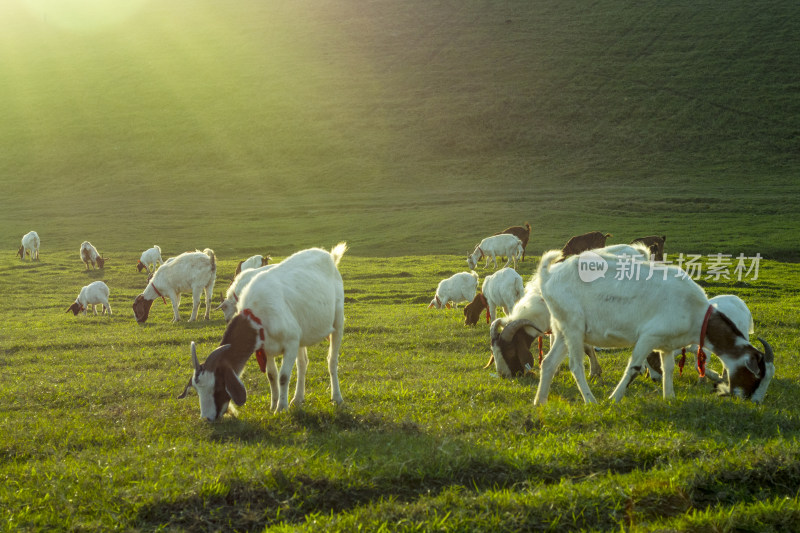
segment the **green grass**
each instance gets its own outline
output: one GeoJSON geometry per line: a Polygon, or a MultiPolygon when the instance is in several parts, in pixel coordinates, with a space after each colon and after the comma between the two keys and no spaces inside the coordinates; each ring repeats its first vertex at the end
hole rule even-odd
{"type": "MultiPolygon", "coordinates": [[[[439,279],[462,268],[458,256],[368,258],[346,255],[340,266],[346,291],[346,328],[339,372],[345,404],[338,409],[330,403],[324,344],[311,348],[306,405],[279,416],[269,414],[269,385],[253,361],[244,376],[249,398],[237,415],[214,425],[201,422],[195,393],[186,400],[175,399],[190,375],[189,342],[197,341],[202,359],[218,343],[225,326],[218,311],[209,322],[171,324],[171,307],[156,303],[146,326],[136,325],[130,305],[146,281],[133,267],[137,256],[124,254],[102,271],[85,272],[77,257],[63,252],[33,264],[0,259],[0,288],[9,303],[0,312],[4,327],[0,385],[0,467],[3,526],[10,530],[157,530],[304,528],[311,530],[399,530],[642,529],[791,531],[800,511],[795,484],[800,471],[796,353],[800,284],[796,265],[764,262],[757,280],[708,283],[708,294],[736,293],[751,304],[758,332],[775,346],[777,373],[763,405],[715,397],[690,369],[675,380],[676,400],[662,401],[659,387],[643,379],[633,383],[621,405],[584,406],[566,366],[556,376],[547,407],[533,408],[536,376],[503,381],[481,367],[488,357],[488,325],[466,328],[461,313],[425,309],[439,279]],[[112,317],[75,316],[64,311],[83,283],[102,278],[111,286],[112,317]]],[[[621,376],[628,351],[601,352],[604,377],[591,385],[598,398],[607,397],[621,376]]],[[[218,285],[223,288],[237,261],[221,258],[218,285]]],[[[534,265],[527,260],[520,270],[527,277],[534,265]]],[[[184,299],[182,314],[185,321],[190,307],[184,299]]]]}
{"type": "MultiPolygon", "coordinates": [[[[0,529],[12,531],[378,530],[794,531],[798,522],[798,325],[800,312],[798,140],[800,3],[785,1],[677,2],[387,1],[120,1],[109,14],[96,0],[61,3],[11,0],[0,3],[0,250],[0,473],[0,529]],[[775,347],[777,374],[762,405],[714,397],[690,370],[675,379],[676,399],[666,403],[651,382],[635,381],[621,405],[585,406],[566,367],[555,378],[547,407],[532,407],[537,376],[502,381],[481,367],[488,357],[487,325],[465,328],[460,313],[425,310],[439,280],[465,268],[465,256],[483,236],[528,220],[534,229],[528,249],[531,259],[584,231],[604,230],[619,244],[643,235],[667,234],[667,253],[763,255],[759,279],[704,282],[708,294],[738,293],[753,311],[757,332],[775,347]],[[189,342],[196,341],[202,358],[217,345],[225,328],[219,311],[207,322],[171,324],[171,307],[155,303],[146,327],[135,324],[130,304],[146,283],[133,267],[142,250],[159,243],[165,258],[193,249],[214,248],[220,260],[216,300],[239,260],[255,253],[271,253],[276,260],[307,246],[329,247],[344,239],[351,247],[341,264],[346,293],[346,328],[340,370],[344,407],[330,405],[323,345],[311,348],[306,406],[276,417],[269,413],[269,386],[252,361],[244,378],[250,396],[237,417],[212,425],[199,421],[197,399],[176,400],[190,374],[189,342]],[[64,312],[82,286],[96,278],[110,284],[113,317],[75,317],[64,312]],[[33,228],[42,238],[41,263],[12,258],[22,235],[33,228]],[[104,271],[84,272],[77,249],[88,238],[109,260],[104,271]]],[[[603,379],[590,385],[598,399],[611,393],[629,354],[625,351],[602,351],[603,379]]],[[[527,279],[536,264],[527,260],[520,269],[527,279]]]]}

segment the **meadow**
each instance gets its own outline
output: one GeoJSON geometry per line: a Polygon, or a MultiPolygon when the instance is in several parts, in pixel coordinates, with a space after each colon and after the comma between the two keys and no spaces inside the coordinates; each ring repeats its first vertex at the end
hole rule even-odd
{"type": "MultiPolygon", "coordinates": [[[[515,531],[530,530],[647,531],[795,531],[800,520],[800,407],[798,403],[800,302],[798,141],[800,4],[783,0],[715,2],[543,2],[298,0],[294,1],[122,0],[110,12],[100,0],[11,0],[0,4],[0,250],[0,497],[0,529],[11,531],[335,531],[515,531]],[[566,366],[557,375],[546,407],[532,406],[539,374],[504,380],[482,367],[488,358],[488,324],[465,328],[460,311],[426,310],[439,280],[465,268],[467,255],[482,237],[528,220],[534,229],[520,273],[528,280],[541,253],[591,229],[613,233],[609,244],[664,233],[669,254],[762,255],[758,278],[702,280],[708,295],[737,294],[750,305],[757,330],[775,348],[777,373],[762,405],[715,396],[690,367],[675,379],[676,399],[664,402],[658,385],[636,379],[621,403],[585,406],[566,366]],[[249,398],[237,415],[211,425],[200,420],[196,395],[176,400],[191,372],[189,343],[196,341],[201,359],[217,345],[225,328],[221,314],[189,324],[188,294],[183,297],[180,323],[171,323],[172,307],[155,302],[147,325],[136,325],[130,305],[147,283],[134,267],[141,251],[159,243],[165,258],[210,246],[219,256],[215,303],[241,258],[269,252],[276,261],[310,245],[329,248],[343,239],[351,246],[340,266],[345,288],[345,334],[339,372],[345,405],[330,404],[324,344],[311,348],[305,407],[276,416],[269,413],[269,386],[252,360],[244,376],[249,398]],[[77,316],[65,312],[83,285],[98,278],[110,285],[113,316],[77,316]],[[41,262],[14,258],[21,236],[33,228],[42,238],[41,262]],[[86,239],[109,259],[105,269],[86,271],[77,254],[86,239]]],[[[598,399],[609,396],[630,352],[602,351],[603,378],[590,383],[598,399]]]]}

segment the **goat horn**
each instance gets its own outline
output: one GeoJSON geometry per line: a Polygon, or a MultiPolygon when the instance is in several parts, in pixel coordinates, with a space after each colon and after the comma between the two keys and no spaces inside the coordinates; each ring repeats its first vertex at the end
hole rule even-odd
{"type": "Polygon", "coordinates": [[[757,337],[764,347],[764,355],[766,363],[774,363],[774,353],[772,348],[768,342],[761,337],[757,337]]]}
{"type": "Polygon", "coordinates": [[[498,330],[504,320],[504,319],[500,318],[496,318],[492,323],[490,327],[490,339],[491,345],[494,345],[500,334],[498,330]]]}
{"type": "Polygon", "coordinates": [[[538,331],[541,336],[545,333],[537,327],[532,321],[525,319],[519,319],[513,321],[508,324],[500,335],[500,338],[509,343],[518,330],[523,327],[529,326],[533,328],[538,331]]]}
{"type": "Polygon", "coordinates": [[[197,371],[199,367],[200,366],[198,361],[196,349],[196,345],[194,341],[192,341],[191,344],[191,354],[194,370],[197,371]]]}

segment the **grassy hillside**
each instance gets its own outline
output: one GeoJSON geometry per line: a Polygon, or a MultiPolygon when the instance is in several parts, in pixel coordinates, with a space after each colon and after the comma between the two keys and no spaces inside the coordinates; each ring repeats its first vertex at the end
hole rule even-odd
{"type": "Polygon", "coordinates": [[[125,1],[109,14],[96,1],[80,0],[61,10],[58,3],[12,0],[0,6],[0,98],[6,111],[0,125],[1,245],[8,250],[31,228],[41,234],[45,251],[73,250],[87,237],[106,253],[141,250],[156,242],[173,251],[209,246],[222,253],[243,254],[269,248],[284,254],[301,247],[349,240],[355,254],[466,253],[480,238],[503,227],[528,220],[535,226],[534,251],[561,245],[570,235],[599,228],[623,241],[643,234],[668,233],[674,251],[748,253],[787,259],[798,258],[793,236],[798,229],[798,91],[800,8],[795,2],[559,2],[346,2],[303,0],[295,2],[125,1]]]}

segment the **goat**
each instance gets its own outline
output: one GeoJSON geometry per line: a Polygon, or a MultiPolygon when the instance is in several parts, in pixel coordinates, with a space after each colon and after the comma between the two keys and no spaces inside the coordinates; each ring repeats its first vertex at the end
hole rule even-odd
{"type": "MultiPolygon", "coordinates": [[[[506,377],[524,373],[533,366],[534,361],[530,351],[530,347],[534,339],[539,339],[540,358],[541,362],[541,338],[550,332],[550,313],[541,294],[538,284],[533,280],[526,285],[524,294],[506,317],[494,320],[490,328],[490,342],[492,354],[484,368],[488,368],[493,362],[499,375],[506,377]]],[[[602,373],[594,348],[588,345],[583,348],[590,360],[590,377],[600,377],[602,373]]]]}
{"type": "Polygon", "coordinates": [[[107,309],[109,316],[112,312],[108,299],[110,292],[108,286],[102,281],[95,281],[83,287],[74,303],[65,312],[71,312],[76,316],[81,312],[86,316],[88,307],[92,306],[93,314],[97,315],[96,305],[103,305],[101,314],[105,314],[107,309]]]}
{"type": "Polygon", "coordinates": [[[662,236],[648,236],[633,240],[631,244],[641,243],[650,249],[650,254],[655,261],[664,261],[664,247],[666,239],[666,235],[662,236]]]}
{"type": "Polygon", "coordinates": [[[531,226],[527,221],[524,226],[511,226],[494,235],[507,234],[511,234],[516,236],[521,241],[523,250],[522,255],[521,261],[524,261],[525,255],[525,250],[528,243],[531,231],[531,226]]]}
{"type": "Polygon", "coordinates": [[[567,242],[562,249],[562,260],[572,255],[577,255],[585,251],[605,247],[607,238],[614,236],[597,231],[593,231],[580,235],[571,237],[567,242]]]}
{"type": "Polygon", "coordinates": [[[29,253],[31,261],[35,260],[39,260],[39,253],[40,239],[36,231],[30,231],[23,236],[21,240],[21,245],[17,253],[23,260],[29,253]]]}
{"type": "Polygon", "coordinates": [[[255,275],[263,271],[271,269],[274,265],[267,265],[260,267],[247,269],[238,274],[231,282],[226,294],[222,299],[222,303],[214,310],[222,310],[226,323],[230,321],[236,313],[239,299],[239,295],[255,275]]]}
{"type": "MultiPolygon", "coordinates": [[[[552,316],[542,296],[536,275],[526,286],[524,296],[515,306],[510,316],[494,321],[490,329],[492,356],[485,368],[494,362],[499,375],[506,376],[524,372],[526,365],[532,366],[533,360],[530,351],[531,342],[538,337],[539,343],[539,359],[541,364],[542,358],[541,344],[543,335],[551,332],[550,321],[552,316]]],[[[631,259],[648,260],[648,250],[642,245],[633,245],[617,244],[605,248],[607,253],[631,259]]],[[[601,377],[602,371],[593,346],[584,343],[584,351],[590,360],[590,377],[601,377]]],[[[552,332],[553,336],[551,347],[555,342],[555,332],[552,332]]]]}
{"type": "Polygon", "coordinates": [[[144,251],[141,256],[136,266],[138,273],[145,269],[147,272],[149,277],[156,269],[160,265],[164,263],[161,256],[161,250],[158,245],[154,245],[153,247],[144,251]],[[150,266],[152,266],[152,271],[150,270],[150,266]]]}
{"type": "Polygon", "coordinates": [[[174,315],[173,322],[179,322],[180,318],[178,310],[180,302],[180,292],[192,291],[193,308],[189,321],[196,320],[200,303],[201,294],[205,291],[206,306],[204,319],[208,320],[210,316],[210,307],[216,275],[216,258],[213,250],[207,248],[203,251],[187,252],[168,260],[149,278],[147,286],[143,292],[137,296],[133,304],[133,309],[137,322],[141,324],[147,320],[153,301],[160,296],[166,305],[165,297],[169,297],[172,303],[174,315]]]}
{"type": "Polygon", "coordinates": [[[711,306],[703,289],[688,277],[683,270],[671,265],[655,265],[647,261],[639,262],[637,277],[602,275],[583,282],[581,271],[620,272],[624,259],[601,249],[590,253],[589,260],[601,262],[601,266],[587,267],[585,256],[572,256],[560,263],[555,262],[563,257],[561,251],[555,250],[545,253],[536,274],[540,289],[550,311],[555,340],[543,362],[540,381],[535,400],[537,406],[546,403],[551,382],[558,367],[568,354],[572,373],[586,403],[597,403],[586,381],[581,358],[583,344],[604,347],[634,347],[621,380],[609,398],[616,402],[621,401],[628,384],[640,373],[646,357],[653,350],[661,353],[663,396],[668,399],[674,397],[672,378],[674,367],[673,351],[694,343],[705,344],[720,358],[727,373],[726,389],[755,402],[762,401],[775,370],[773,351],[769,344],[760,338],[766,352],[760,351],[751,345],[729,318],[711,306]]]}
{"type": "Polygon", "coordinates": [[[524,285],[522,277],[514,270],[509,268],[504,268],[486,277],[482,285],[482,292],[475,295],[474,299],[464,308],[465,325],[476,325],[483,310],[487,309],[487,321],[496,319],[496,307],[502,307],[506,315],[510,314],[511,310],[524,294],[524,285]]]}
{"type": "Polygon", "coordinates": [[[261,256],[263,255],[254,255],[247,259],[239,262],[236,268],[234,276],[238,276],[242,271],[250,269],[262,267],[268,265],[271,258],[269,255],[261,256]]]}
{"type": "MultiPolygon", "coordinates": [[[[754,332],[754,324],[751,313],[744,301],[734,295],[719,295],[709,299],[709,304],[729,318],[739,331],[747,337],[754,332]]],[[[660,355],[656,352],[651,352],[647,357],[645,363],[651,379],[656,382],[661,381],[661,372],[660,355]]],[[[717,384],[722,384],[726,376],[721,376],[710,369],[706,369],[705,374],[717,384]]],[[[681,350],[684,354],[688,351],[699,351],[699,346],[695,344],[681,350]]],[[[707,350],[703,349],[705,357],[709,356],[707,350]]],[[[672,354],[678,355],[677,351],[672,354]]]]}
{"type": "Polygon", "coordinates": [[[242,291],[239,306],[241,310],[228,325],[219,347],[212,351],[204,363],[198,364],[194,342],[191,346],[193,374],[179,398],[185,398],[190,387],[198,392],[202,418],[211,421],[219,419],[227,410],[231,399],[238,406],[245,404],[247,393],[240,377],[248,358],[255,350],[260,369],[268,374],[271,390],[271,409],[277,413],[288,409],[288,387],[293,365],[297,362],[298,376],[292,405],[300,405],[304,402],[306,369],[308,364],[307,348],[329,337],[330,345],[327,360],[331,386],[331,399],[339,405],[343,402],[338,379],[338,358],[343,335],[344,319],[344,293],[342,279],[337,267],[347,248],[343,241],[329,252],[316,248],[299,251],[267,271],[259,272],[242,291]],[[283,358],[279,373],[274,358],[281,354],[283,358]]]}
{"type": "Polygon", "coordinates": [[[514,235],[510,234],[500,234],[488,237],[482,240],[476,247],[472,254],[468,255],[467,262],[470,269],[474,270],[481,259],[486,257],[486,262],[483,268],[487,268],[491,259],[494,263],[494,267],[497,268],[497,257],[507,257],[507,263],[502,267],[508,267],[513,260],[513,268],[516,268],[517,258],[521,257],[523,250],[521,240],[514,235]]]}
{"type": "Polygon", "coordinates": [[[86,270],[89,270],[89,264],[91,263],[93,270],[97,265],[97,268],[103,268],[107,258],[103,258],[94,246],[89,241],[85,241],[81,244],[80,251],[81,260],[86,264],[86,270]]]}
{"type": "Polygon", "coordinates": [[[439,309],[445,308],[449,309],[451,301],[456,309],[457,304],[464,301],[469,302],[473,300],[477,291],[478,275],[475,271],[470,272],[462,272],[440,281],[437,287],[435,295],[428,306],[428,309],[434,308],[439,309]]]}

